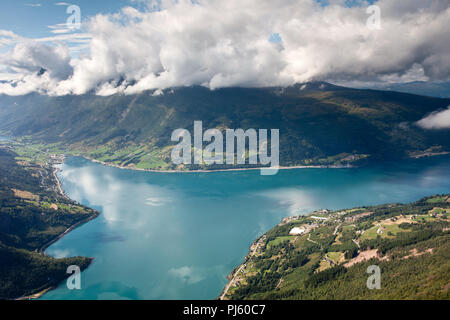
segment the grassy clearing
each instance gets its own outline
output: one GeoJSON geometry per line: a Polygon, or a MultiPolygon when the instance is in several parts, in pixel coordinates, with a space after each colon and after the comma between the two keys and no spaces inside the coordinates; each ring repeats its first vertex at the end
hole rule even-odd
{"type": "Polygon", "coordinates": [[[374,226],[367,230],[361,235],[360,239],[363,240],[367,240],[374,239],[378,236],[377,231],[380,227],[378,226],[374,226]]]}
{"type": "Polygon", "coordinates": [[[323,260],[321,260],[318,268],[315,272],[317,273],[325,270],[329,268],[331,268],[331,266],[330,262],[323,260]]]}
{"type": "Polygon", "coordinates": [[[268,247],[273,246],[275,246],[280,244],[286,241],[290,241],[294,239],[296,237],[294,236],[280,236],[282,237],[278,237],[268,243],[268,247]]]}
{"type": "Polygon", "coordinates": [[[431,214],[445,214],[450,213],[450,209],[449,208],[443,209],[445,208],[434,208],[428,212],[431,214]]]}
{"type": "Polygon", "coordinates": [[[40,198],[39,196],[27,191],[25,191],[14,189],[10,189],[14,192],[14,196],[15,196],[22,199],[31,200],[39,202],[40,198]]]}
{"type": "Polygon", "coordinates": [[[345,260],[343,252],[329,252],[328,251],[327,256],[336,263],[340,263],[341,261],[345,260]]]}
{"type": "Polygon", "coordinates": [[[447,198],[447,196],[438,196],[431,198],[426,201],[429,203],[438,203],[445,202],[447,198]]]}
{"type": "Polygon", "coordinates": [[[383,225],[385,229],[382,235],[383,236],[390,236],[390,232],[393,235],[395,235],[400,232],[404,232],[405,230],[399,228],[398,224],[395,224],[391,225],[383,225]]]}
{"type": "MultiPolygon", "coordinates": [[[[376,239],[378,235],[379,236],[383,238],[387,238],[396,236],[399,232],[409,232],[409,230],[401,229],[399,226],[400,223],[394,223],[396,224],[388,223],[380,223],[382,224],[378,224],[367,230],[362,235],[360,239],[365,240],[376,239]],[[378,230],[382,231],[380,232],[382,233],[378,233],[378,230]]],[[[427,215],[425,216],[420,216],[416,219],[419,220],[423,217],[426,219],[432,218],[427,215]]]]}

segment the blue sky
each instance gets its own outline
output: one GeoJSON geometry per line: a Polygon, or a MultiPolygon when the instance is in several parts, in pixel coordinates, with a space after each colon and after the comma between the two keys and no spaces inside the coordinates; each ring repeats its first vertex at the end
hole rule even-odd
{"type": "MultiPolygon", "coordinates": [[[[48,0],[2,0],[0,4],[0,30],[9,30],[24,37],[31,38],[36,38],[47,37],[51,35],[49,26],[58,24],[65,23],[68,17],[66,12],[67,4],[71,4],[78,5],[81,9],[82,19],[85,20],[94,15],[101,13],[105,14],[117,12],[122,8],[126,6],[130,6],[138,8],[142,5],[143,0],[82,0],[70,1],[48,0]]],[[[348,6],[354,6],[359,0],[346,0],[348,6]]],[[[324,6],[328,5],[329,0],[316,0],[324,6]]],[[[370,0],[371,3],[377,0],[370,0]]]]}
{"type": "Polygon", "coordinates": [[[0,29],[13,31],[13,32],[22,36],[30,38],[47,37],[52,35],[48,26],[65,23],[69,15],[66,13],[67,5],[56,5],[56,3],[65,3],[77,5],[81,8],[82,19],[86,19],[91,16],[101,13],[113,13],[125,6],[133,6],[137,7],[138,5],[127,0],[81,0],[64,2],[56,0],[2,0],[0,4],[0,29]]]}
{"type": "MultiPolygon", "coordinates": [[[[98,14],[104,14],[117,13],[122,7],[131,6],[138,9],[143,5],[142,1],[124,0],[81,0],[71,1],[49,0],[1,0],[0,5],[0,30],[12,31],[19,36],[32,39],[49,38],[65,34],[56,34],[51,32],[58,28],[58,25],[65,24],[70,15],[67,12],[67,8],[71,5],[76,5],[80,7],[82,22],[98,14]]],[[[72,53],[74,57],[78,56],[80,52],[86,52],[88,48],[78,49],[80,43],[66,42],[72,49],[72,53]]],[[[0,53],[4,53],[12,49],[14,45],[5,45],[0,47],[0,53]]],[[[86,32],[84,30],[73,30],[65,33],[67,35],[86,32]]]]}
{"type": "Polygon", "coordinates": [[[450,74],[448,56],[450,40],[448,30],[448,0],[288,0],[284,1],[264,0],[203,0],[201,5],[195,0],[168,0],[161,13],[149,12],[147,5],[159,0],[77,0],[61,3],[65,0],[0,0],[0,94],[24,94],[35,91],[56,95],[81,94],[92,90],[101,95],[120,93],[130,94],[146,90],[189,85],[203,85],[213,89],[230,86],[282,86],[319,79],[336,83],[344,81],[350,83],[401,82],[435,80],[447,80],[450,74]],[[72,29],[66,23],[71,15],[66,12],[70,5],[77,5],[81,11],[81,29],[72,29]],[[90,18],[99,14],[107,15],[117,13],[114,17],[90,18]],[[44,75],[37,74],[41,69],[48,70],[44,75]],[[84,22],[92,20],[89,29],[84,22]],[[377,8],[369,8],[375,1],[377,8]]]}

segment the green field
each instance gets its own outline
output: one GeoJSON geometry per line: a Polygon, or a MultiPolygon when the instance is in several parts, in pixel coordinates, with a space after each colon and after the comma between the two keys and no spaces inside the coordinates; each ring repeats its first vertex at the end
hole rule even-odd
{"type": "Polygon", "coordinates": [[[287,224],[281,224],[266,233],[266,244],[260,254],[252,256],[247,263],[252,265],[252,272],[244,275],[244,279],[227,294],[226,299],[267,299],[271,300],[286,299],[436,299],[450,300],[450,291],[448,287],[450,280],[450,231],[450,222],[445,217],[431,218],[428,212],[434,209],[440,213],[450,209],[450,203],[446,202],[447,196],[425,198],[414,203],[402,205],[389,204],[348,210],[346,216],[337,215],[341,211],[329,212],[330,219],[326,222],[322,222],[309,234],[299,236],[295,242],[285,242],[293,238],[285,235],[295,225],[314,223],[308,216],[300,217],[296,220],[287,224]],[[367,267],[374,264],[379,265],[383,273],[383,290],[368,290],[366,286],[367,274],[367,267]],[[373,213],[351,222],[345,219],[349,216],[368,211],[373,213]],[[333,233],[337,225],[341,227],[341,241],[336,243],[333,233]],[[367,261],[359,257],[372,252],[376,248],[376,256],[367,261]],[[320,242],[320,246],[308,240],[308,236],[320,242]],[[384,233],[376,234],[380,224],[384,233]],[[339,265],[332,265],[325,258],[333,261],[339,265]],[[411,221],[411,215],[418,217],[411,221]],[[358,241],[358,245],[351,240],[358,241]],[[361,235],[363,228],[365,232],[361,235]]]}
{"type": "Polygon", "coordinates": [[[327,256],[336,263],[339,263],[344,256],[344,253],[342,252],[329,252],[328,251],[327,256]]]}
{"type": "Polygon", "coordinates": [[[22,157],[6,148],[0,147],[0,261],[0,299],[12,299],[27,295],[33,294],[47,288],[56,286],[68,276],[66,272],[68,266],[74,264],[84,269],[91,263],[92,259],[84,257],[57,259],[39,253],[45,246],[72,226],[96,217],[99,213],[94,210],[78,204],[58,193],[52,170],[46,163],[47,159],[45,153],[34,151],[27,147],[18,150],[27,156],[22,157]],[[32,161],[18,164],[17,159],[32,161]],[[51,208],[52,204],[56,204],[58,208],[51,208]]]}
{"type": "Polygon", "coordinates": [[[445,202],[448,197],[446,196],[437,196],[439,197],[434,197],[430,199],[427,200],[428,203],[436,203],[445,202]]]}
{"type": "MultiPolygon", "coordinates": [[[[359,165],[374,161],[400,159],[408,156],[413,152],[419,153],[432,147],[437,151],[450,150],[450,140],[445,132],[429,132],[412,125],[407,131],[398,129],[398,123],[415,121],[450,104],[450,99],[431,98],[399,93],[345,88],[326,83],[311,83],[309,91],[301,91],[299,83],[284,89],[282,95],[279,88],[228,88],[213,90],[197,86],[176,88],[169,94],[154,96],[147,94],[104,97],[92,95],[53,97],[42,95],[30,95],[15,97],[0,96],[0,131],[10,136],[19,137],[49,153],[79,155],[121,166],[148,169],[171,170],[178,167],[171,162],[170,150],[176,143],[170,139],[174,130],[182,128],[192,132],[194,120],[203,120],[203,129],[217,129],[283,128],[279,143],[281,166],[308,165],[359,165]]],[[[184,170],[230,168],[230,165],[218,164],[212,166],[200,165],[188,165],[184,170]]],[[[22,149],[18,155],[24,159],[44,160],[40,156],[22,149]]]]}
{"type": "Polygon", "coordinates": [[[280,236],[282,237],[277,237],[277,238],[271,241],[267,244],[268,247],[272,246],[276,246],[284,242],[293,240],[296,237],[294,236],[280,236]]]}

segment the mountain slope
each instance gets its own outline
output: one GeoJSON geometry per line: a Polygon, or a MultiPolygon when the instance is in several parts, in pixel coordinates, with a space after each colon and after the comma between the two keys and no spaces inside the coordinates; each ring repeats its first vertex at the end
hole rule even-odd
{"type": "Polygon", "coordinates": [[[427,96],[445,98],[450,98],[450,82],[433,82],[413,81],[415,82],[401,83],[393,83],[377,85],[373,87],[374,89],[394,91],[408,93],[417,94],[427,96]]]}
{"type": "Polygon", "coordinates": [[[80,257],[57,259],[42,254],[43,249],[70,228],[96,217],[98,212],[78,204],[59,194],[56,185],[51,168],[29,163],[19,162],[15,159],[16,154],[4,146],[0,145],[0,299],[11,299],[30,295],[56,285],[69,276],[66,272],[68,265],[78,265],[82,271],[91,263],[92,258],[80,257]]]}
{"type": "Polygon", "coordinates": [[[228,88],[212,91],[202,87],[186,87],[167,90],[161,95],[153,95],[149,92],[131,96],[116,96],[103,97],[91,95],[51,97],[34,94],[20,97],[0,96],[0,130],[16,136],[30,136],[60,149],[118,165],[151,169],[164,169],[175,168],[170,162],[171,132],[179,127],[192,131],[194,120],[202,120],[204,130],[211,128],[280,129],[280,163],[284,166],[312,164],[341,164],[369,156],[375,160],[393,159],[405,156],[410,151],[420,151],[435,145],[450,150],[449,131],[426,131],[414,125],[415,121],[436,110],[447,107],[450,103],[450,99],[440,99],[393,92],[351,89],[324,83],[308,83],[285,88],[228,88]]]}
{"type": "Polygon", "coordinates": [[[450,195],[441,195],[423,199],[411,204],[391,204],[357,208],[332,212],[318,212],[305,216],[288,218],[264,235],[253,244],[250,252],[241,266],[237,267],[231,276],[231,281],[220,298],[229,299],[292,299],[296,300],[335,299],[450,299],[450,195]],[[380,267],[380,289],[369,289],[366,284],[373,271],[368,273],[368,267],[374,265],[380,267]],[[297,235],[290,235],[293,229],[302,231],[297,235]]]}

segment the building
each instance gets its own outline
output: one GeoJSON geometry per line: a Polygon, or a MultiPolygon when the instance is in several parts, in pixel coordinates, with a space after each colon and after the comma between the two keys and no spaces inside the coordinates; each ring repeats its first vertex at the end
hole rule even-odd
{"type": "Polygon", "coordinates": [[[305,233],[306,229],[302,227],[300,228],[298,227],[294,227],[289,233],[289,235],[300,235],[304,233],[305,233]]]}
{"type": "Polygon", "coordinates": [[[329,219],[326,217],[312,216],[310,217],[313,219],[325,221],[329,219]]]}

